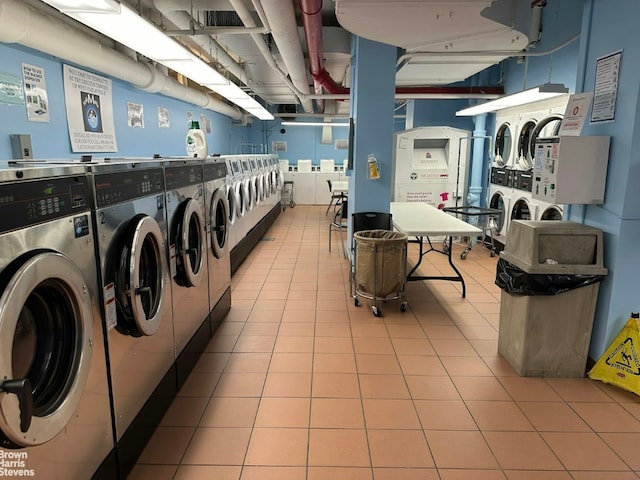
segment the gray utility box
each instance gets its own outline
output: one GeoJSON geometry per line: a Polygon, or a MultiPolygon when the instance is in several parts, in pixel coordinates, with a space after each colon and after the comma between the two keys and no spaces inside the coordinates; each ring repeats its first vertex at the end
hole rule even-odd
{"type": "MultiPolygon", "coordinates": [[[[552,377],[584,377],[599,285],[595,283],[554,295],[519,295],[502,291],[499,326],[499,352],[521,376],[552,377]]],[[[607,275],[607,269],[603,267],[603,257],[602,230],[573,222],[557,221],[535,221],[513,220],[510,226],[505,248],[500,257],[528,274],[593,275],[607,275]]]]}

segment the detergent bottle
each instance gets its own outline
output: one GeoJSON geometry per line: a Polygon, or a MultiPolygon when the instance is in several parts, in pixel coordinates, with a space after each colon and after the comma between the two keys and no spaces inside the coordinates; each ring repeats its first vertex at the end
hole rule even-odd
{"type": "Polygon", "coordinates": [[[191,121],[191,125],[186,136],[186,152],[189,157],[205,158],[208,154],[208,149],[205,134],[200,128],[198,121],[191,121]]]}

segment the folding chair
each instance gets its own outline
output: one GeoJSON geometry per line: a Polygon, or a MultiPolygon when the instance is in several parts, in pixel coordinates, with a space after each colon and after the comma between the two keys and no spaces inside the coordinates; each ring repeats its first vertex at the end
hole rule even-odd
{"type": "Polygon", "coordinates": [[[327,215],[332,206],[334,201],[335,201],[334,209],[342,203],[346,199],[346,195],[342,192],[338,193],[334,193],[332,189],[332,181],[329,179],[327,179],[328,186],[331,197],[330,198],[330,202],[327,208],[325,215],[327,215]]]}

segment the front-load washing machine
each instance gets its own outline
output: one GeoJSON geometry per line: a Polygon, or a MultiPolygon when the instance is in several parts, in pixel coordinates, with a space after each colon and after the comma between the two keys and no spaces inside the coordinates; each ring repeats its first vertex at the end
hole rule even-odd
{"type": "Polygon", "coordinates": [[[253,212],[252,227],[255,227],[261,221],[265,214],[264,199],[264,188],[263,175],[258,163],[258,159],[255,157],[249,157],[249,162],[251,173],[251,188],[254,207],[253,212]]]}
{"type": "Polygon", "coordinates": [[[495,240],[505,245],[510,220],[512,188],[506,185],[490,184],[489,187],[489,195],[487,201],[487,206],[490,208],[499,210],[501,212],[496,220],[495,230],[493,232],[495,240]]]}
{"type": "Polygon", "coordinates": [[[90,186],[83,166],[8,167],[0,172],[0,324],[0,476],[46,479],[82,479],[115,477],[115,458],[110,455],[114,445],[103,330],[99,308],[94,236],[90,207],[90,186]],[[104,462],[105,457],[114,460],[110,467],[104,462]]]}
{"type": "Polygon", "coordinates": [[[237,243],[240,243],[256,224],[255,199],[255,184],[253,180],[253,174],[250,166],[249,157],[244,155],[239,157],[242,170],[243,179],[242,188],[246,204],[245,214],[246,220],[245,231],[241,232],[242,236],[239,236],[237,243]]]}
{"type": "Polygon", "coordinates": [[[223,157],[227,165],[228,185],[228,200],[230,212],[230,219],[232,214],[231,210],[233,205],[235,205],[235,215],[233,223],[230,220],[230,230],[228,234],[229,250],[232,250],[237,244],[247,233],[247,225],[249,220],[247,215],[248,211],[248,196],[246,192],[241,162],[240,158],[236,156],[223,157]],[[234,200],[229,199],[230,195],[234,200]]]}
{"type": "Polygon", "coordinates": [[[118,460],[122,477],[126,477],[177,390],[174,367],[175,353],[172,318],[169,270],[166,259],[167,229],[165,199],[164,174],[161,161],[138,161],[122,160],[88,166],[92,183],[95,230],[97,245],[102,314],[107,330],[107,344],[114,409],[118,460]]]}
{"type": "Polygon", "coordinates": [[[164,162],[168,243],[167,256],[171,280],[171,303],[176,355],[176,368],[178,379],[178,388],[181,388],[193,366],[204,349],[201,342],[196,339],[191,341],[201,327],[205,329],[208,343],[209,328],[206,321],[209,313],[209,304],[206,230],[203,161],[199,159],[175,159],[164,162]]]}
{"type": "Polygon", "coordinates": [[[204,166],[205,212],[208,236],[207,242],[209,279],[209,302],[211,334],[215,332],[220,322],[230,307],[231,297],[230,289],[231,281],[231,269],[230,252],[228,240],[229,226],[229,206],[226,193],[227,164],[222,159],[206,159],[204,166]]]}

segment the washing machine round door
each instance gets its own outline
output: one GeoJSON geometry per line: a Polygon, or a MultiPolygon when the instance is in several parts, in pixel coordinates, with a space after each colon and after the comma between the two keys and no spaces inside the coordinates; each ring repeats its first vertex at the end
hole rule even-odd
{"type": "Polygon", "coordinates": [[[205,248],[204,233],[204,216],[201,206],[196,200],[188,198],[180,206],[178,217],[172,232],[172,239],[176,248],[176,279],[179,285],[190,287],[198,286],[202,280],[204,269],[205,248]]]}
{"type": "Polygon", "coordinates": [[[545,209],[540,216],[540,220],[559,221],[563,220],[563,213],[561,208],[557,205],[553,205],[545,209]]]}
{"type": "Polygon", "coordinates": [[[265,199],[269,198],[271,194],[271,178],[269,173],[268,172],[263,175],[263,194],[265,199]]]}
{"type": "Polygon", "coordinates": [[[34,254],[18,258],[3,271],[0,280],[0,393],[0,448],[20,448],[44,444],[53,438],[67,426],[83,394],[91,365],[93,334],[92,300],[82,274],[75,263],[59,252],[39,251],[34,254]]]}
{"type": "Polygon", "coordinates": [[[228,217],[228,221],[229,225],[234,225],[238,214],[238,211],[236,191],[232,186],[227,186],[226,191],[227,200],[229,207],[228,217]]]}
{"type": "Polygon", "coordinates": [[[210,230],[211,245],[215,257],[220,258],[226,253],[228,236],[228,215],[229,207],[226,195],[219,189],[214,192],[211,200],[210,211],[209,210],[211,230],[210,230]]]}
{"type": "Polygon", "coordinates": [[[237,211],[237,216],[242,217],[246,214],[247,208],[247,199],[246,192],[244,186],[244,182],[239,182],[235,184],[234,188],[237,200],[237,205],[236,203],[237,211]]]}
{"type": "Polygon", "coordinates": [[[489,204],[489,208],[500,210],[500,213],[496,221],[496,231],[501,232],[503,228],[506,216],[505,213],[506,207],[503,195],[499,193],[494,193],[490,200],[489,204]]]}
{"type": "Polygon", "coordinates": [[[538,138],[545,138],[558,136],[564,115],[557,114],[553,114],[541,120],[536,126],[532,133],[530,144],[530,152],[531,158],[535,158],[535,144],[538,138]]]}
{"type": "Polygon", "coordinates": [[[509,162],[512,148],[512,134],[510,124],[507,122],[501,124],[496,133],[494,156],[495,161],[498,166],[503,166],[509,162]]]}
{"type": "Polygon", "coordinates": [[[533,144],[533,133],[536,128],[536,122],[533,120],[529,120],[521,128],[518,140],[518,162],[521,167],[526,170],[533,168],[533,159],[534,155],[531,147],[533,144]]]}
{"type": "Polygon", "coordinates": [[[164,280],[163,243],[163,238],[161,230],[155,219],[144,214],[140,214],[131,219],[126,229],[118,258],[118,264],[116,274],[116,296],[118,301],[119,311],[122,315],[118,320],[117,329],[123,333],[134,336],[151,336],[158,330],[162,316],[164,280]]]}
{"type": "Polygon", "coordinates": [[[271,193],[276,195],[277,191],[279,182],[277,170],[272,170],[270,174],[271,178],[271,193]]]}
{"type": "Polygon", "coordinates": [[[256,205],[260,205],[263,199],[263,189],[262,187],[263,183],[262,179],[262,175],[257,175],[259,176],[252,177],[252,186],[251,184],[253,194],[254,204],[256,205]]]}
{"type": "Polygon", "coordinates": [[[514,203],[511,214],[511,219],[522,220],[532,220],[532,214],[531,209],[529,205],[526,200],[520,198],[514,203]]]}
{"type": "Polygon", "coordinates": [[[245,202],[246,206],[245,210],[248,211],[252,210],[254,206],[254,195],[255,187],[251,179],[245,179],[243,183],[243,191],[245,198],[245,202]]]}

